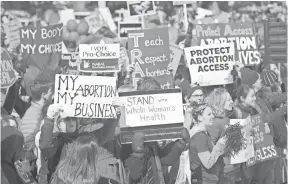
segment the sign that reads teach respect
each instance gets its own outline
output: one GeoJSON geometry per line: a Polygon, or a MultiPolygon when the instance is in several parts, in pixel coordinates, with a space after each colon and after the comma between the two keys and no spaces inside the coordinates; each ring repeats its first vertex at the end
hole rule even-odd
{"type": "Polygon", "coordinates": [[[253,24],[249,23],[231,23],[227,24],[217,24],[197,25],[195,26],[196,30],[196,35],[199,40],[201,46],[215,44],[221,44],[232,43],[234,44],[236,53],[235,58],[238,61],[242,62],[246,66],[254,65],[256,64],[260,64],[260,52],[258,51],[257,40],[253,27],[253,24]]]}
{"type": "Polygon", "coordinates": [[[119,71],[119,66],[118,62],[120,55],[120,45],[118,44],[80,44],[79,49],[79,56],[81,61],[80,68],[79,70],[85,72],[110,72],[119,71]]]}
{"type": "Polygon", "coordinates": [[[21,53],[30,54],[49,54],[57,52],[57,53],[61,53],[62,51],[62,36],[63,24],[56,24],[58,25],[54,25],[45,27],[36,28],[38,29],[25,27],[20,30],[20,51],[21,53]]]}
{"type": "Polygon", "coordinates": [[[269,125],[267,124],[266,126],[263,122],[260,115],[256,115],[251,117],[251,122],[253,131],[253,142],[255,146],[255,148],[254,157],[250,158],[247,163],[248,166],[254,165],[258,163],[278,157],[277,151],[273,141],[272,130],[269,131],[271,132],[266,132],[267,128],[264,127],[269,125]]]}
{"type": "Polygon", "coordinates": [[[189,68],[191,77],[191,83],[197,83],[201,86],[220,85],[232,83],[233,79],[231,73],[233,66],[235,62],[235,56],[234,45],[230,43],[225,43],[227,44],[222,44],[202,46],[197,46],[186,48],[184,50],[189,68]]]}
{"type": "Polygon", "coordinates": [[[109,118],[115,119],[117,116],[116,112],[116,108],[112,104],[113,97],[117,97],[116,79],[112,77],[92,76],[63,75],[57,74],[55,80],[55,86],[54,103],[58,104],[62,104],[64,107],[64,113],[71,117],[97,118],[109,118]]]}
{"type": "Polygon", "coordinates": [[[158,28],[154,29],[148,29],[132,31],[128,31],[128,51],[132,64],[135,64],[135,70],[132,75],[133,79],[133,84],[136,85],[138,80],[144,77],[152,77],[157,80],[160,84],[162,89],[171,88],[173,81],[171,73],[167,68],[170,61],[169,38],[168,32],[168,28],[158,28]]]}

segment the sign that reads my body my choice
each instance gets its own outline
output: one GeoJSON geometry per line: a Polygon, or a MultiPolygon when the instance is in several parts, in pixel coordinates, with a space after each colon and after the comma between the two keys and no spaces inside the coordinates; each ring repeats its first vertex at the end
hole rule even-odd
{"type": "Polygon", "coordinates": [[[245,66],[249,66],[257,64],[260,64],[260,55],[257,44],[257,39],[253,28],[253,24],[247,23],[231,23],[227,24],[218,24],[196,25],[196,35],[199,40],[201,46],[214,44],[218,44],[233,43],[235,47],[236,54],[235,57],[236,61],[242,62],[245,66]]]}
{"type": "Polygon", "coordinates": [[[120,55],[120,45],[118,44],[80,44],[79,49],[79,56],[81,60],[81,62],[79,70],[85,72],[112,72],[119,71],[119,67],[118,62],[120,55]]]}
{"type": "Polygon", "coordinates": [[[113,97],[117,97],[116,84],[116,79],[113,77],[87,76],[66,75],[56,75],[55,82],[55,96],[54,104],[62,104],[64,107],[64,113],[71,117],[99,118],[110,118],[115,119],[117,116],[116,112],[116,108],[112,104],[113,97]]]}
{"type": "Polygon", "coordinates": [[[197,83],[201,86],[219,85],[232,83],[233,81],[231,74],[232,69],[235,62],[235,56],[234,45],[231,43],[224,44],[213,45],[201,46],[197,46],[186,48],[184,49],[188,64],[191,77],[191,83],[197,83]]]}

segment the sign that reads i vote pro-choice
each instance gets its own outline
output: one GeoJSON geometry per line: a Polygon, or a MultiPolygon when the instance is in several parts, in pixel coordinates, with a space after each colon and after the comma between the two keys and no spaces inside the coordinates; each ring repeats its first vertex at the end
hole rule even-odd
{"type": "Polygon", "coordinates": [[[79,55],[80,59],[118,59],[120,55],[120,45],[118,44],[80,44],[79,49],[79,55]]]}

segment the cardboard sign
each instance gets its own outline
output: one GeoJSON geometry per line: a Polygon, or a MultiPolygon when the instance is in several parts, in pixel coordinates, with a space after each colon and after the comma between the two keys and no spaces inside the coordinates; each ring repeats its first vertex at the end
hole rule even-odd
{"type": "Polygon", "coordinates": [[[278,157],[278,154],[276,150],[276,146],[274,145],[272,133],[265,132],[265,125],[260,116],[261,115],[256,115],[252,117],[251,118],[251,122],[254,136],[253,137],[253,142],[255,146],[255,150],[254,157],[250,158],[247,163],[248,167],[264,161],[276,158],[278,157]]]}
{"type": "Polygon", "coordinates": [[[233,78],[231,74],[232,69],[235,62],[235,56],[234,45],[230,43],[213,45],[201,46],[197,46],[186,48],[184,48],[185,53],[187,60],[191,77],[191,84],[197,83],[201,86],[205,86],[218,85],[228,84],[233,82],[233,78]]]}
{"type": "Polygon", "coordinates": [[[101,28],[105,25],[106,25],[106,23],[103,18],[101,14],[99,13],[94,13],[86,17],[85,18],[85,19],[89,26],[89,31],[87,31],[91,34],[94,34],[101,28]]]}
{"type": "Polygon", "coordinates": [[[128,36],[128,31],[133,30],[141,30],[142,28],[142,23],[133,23],[119,22],[118,25],[118,37],[121,38],[127,38],[128,36]]]}
{"type": "Polygon", "coordinates": [[[128,51],[132,64],[135,64],[135,70],[132,75],[133,79],[133,84],[136,85],[139,79],[145,77],[152,77],[157,80],[160,84],[162,89],[172,88],[171,87],[173,84],[173,78],[171,73],[167,68],[170,61],[169,37],[168,32],[168,28],[157,28],[155,29],[148,29],[133,31],[128,31],[128,51]]]}
{"type": "Polygon", "coordinates": [[[175,77],[180,61],[183,53],[183,50],[181,48],[174,44],[170,44],[170,58],[173,71],[173,76],[175,77]]]}
{"type": "Polygon", "coordinates": [[[117,97],[116,79],[113,77],[87,76],[65,75],[61,75],[57,74],[55,80],[55,85],[54,104],[62,104],[64,108],[64,113],[71,117],[97,118],[102,118],[115,119],[117,116],[116,112],[116,108],[112,104],[113,97],[117,97]]]}
{"type": "Polygon", "coordinates": [[[242,131],[243,137],[244,137],[246,141],[245,146],[238,154],[233,156],[230,160],[230,164],[237,164],[245,162],[247,162],[249,158],[254,157],[254,151],[253,136],[251,135],[252,125],[250,116],[249,116],[245,119],[230,119],[230,124],[234,124],[239,123],[242,127],[243,125],[242,131]]]}
{"type": "Polygon", "coordinates": [[[119,71],[119,66],[118,62],[120,55],[120,45],[118,44],[80,44],[79,49],[79,56],[81,60],[81,62],[79,70],[85,72],[112,72],[119,71]]]}
{"type": "Polygon", "coordinates": [[[12,60],[9,54],[6,50],[1,47],[1,71],[0,69],[1,77],[1,88],[8,88],[14,84],[16,82],[17,78],[16,71],[14,69],[13,65],[12,60]]]}
{"type": "Polygon", "coordinates": [[[122,142],[130,142],[124,137],[132,134],[135,130],[143,132],[145,136],[145,141],[149,141],[165,139],[172,139],[179,138],[179,127],[183,126],[184,118],[183,111],[182,96],[181,89],[167,89],[163,90],[143,91],[129,92],[119,93],[120,100],[124,103],[125,109],[125,124],[121,125],[120,126],[122,134],[122,142]],[[168,130],[170,126],[170,128],[174,127],[175,129],[168,130]]]}
{"type": "Polygon", "coordinates": [[[196,33],[196,37],[200,40],[198,40],[201,46],[214,44],[218,44],[233,43],[236,53],[234,60],[242,62],[245,66],[249,66],[257,64],[260,64],[260,54],[258,50],[257,39],[253,28],[253,24],[249,23],[231,23],[227,24],[219,24],[195,25],[196,33]]]}

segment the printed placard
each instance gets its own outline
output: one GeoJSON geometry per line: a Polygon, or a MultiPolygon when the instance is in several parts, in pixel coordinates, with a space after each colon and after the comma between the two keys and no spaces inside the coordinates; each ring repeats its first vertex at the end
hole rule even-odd
{"type": "Polygon", "coordinates": [[[121,38],[127,38],[128,36],[128,31],[133,30],[141,30],[142,28],[142,23],[131,23],[123,22],[119,22],[118,25],[118,37],[121,38]]]}
{"type": "Polygon", "coordinates": [[[236,52],[235,56],[235,60],[242,62],[246,66],[252,66],[250,65],[260,64],[260,53],[258,50],[257,38],[254,31],[252,23],[229,23],[227,24],[207,24],[195,25],[196,32],[196,36],[199,40],[200,46],[215,44],[220,44],[233,43],[236,52]]]}
{"type": "Polygon", "coordinates": [[[103,18],[101,14],[98,12],[96,12],[86,17],[85,18],[85,19],[89,26],[89,33],[94,34],[101,28],[105,25],[106,25],[106,23],[103,18]]]}
{"type": "Polygon", "coordinates": [[[16,82],[17,78],[16,71],[14,69],[13,65],[12,60],[9,54],[6,50],[1,47],[1,66],[0,70],[1,76],[1,88],[8,88],[14,84],[16,82]]]}
{"type": "Polygon", "coordinates": [[[191,83],[197,83],[201,86],[205,86],[218,85],[228,84],[233,82],[233,78],[231,74],[232,69],[235,62],[235,56],[234,45],[230,43],[213,45],[201,46],[197,46],[186,48],[184,48],[185,53],[187,60],[191,77],[191,83]]]}
{"type": "Polygon", "coordinates": [[[249,116],[245,119],[230,119],[230,124],[233,124],[231,125],[238,123],[242,126],[243,126],[242,130],[242,134],[245,139],[245,145],[243,149],[236,155],[233,155],[230,159],[230,164],[237,164],[245,162],[247,162],[249,158],[254,157],[254,151],[253,136],[251,135],[252,125],[250,116],[249,116]]]}
{"type": "Polygon", "coordinates": [[[264,161],[276,158],[279,156],[276,150],[276,148],[273,141],[272,130],[269,131],[271,132],[266,132],[267,128],[265,131],[265,125],[262,120],[260,115],[256,115],[251,117],[251,122],[253,130],[253,142],[255,146],[255,150],[254,157],[250,158],[247,163],[247,166],[251,166],[264,161]]]}
{"type": "Polygon", "coordinates": [[[162,89],[166,89],[171,88],[173,82],[173,78],[171,73],[167,68],[170,61],[169,37],[168,32],[168,28],[157,28],[155,29],[148,29],[133,31],[128,31],[128,53],[130,57],[132,64],[135,64],[135,70],[132,75],[133,79],[133,85],[136,86],[138,80],[144,77],[152,77],[157,80],[160,84],[162,89]]]}
{"type": "Polygon", "coordinates": [[[77,74],[78,72],[78,68],[80,64],[79,53],[77,52],[71,52],[69,53],[62,53],[61,58],[61,62],[59,64],[60,67],[63,67],[69,71],[69,74],[73,74],[71,73],[77,74]]]}
{"type": "Polygon", "coordinates": [[[180,61],[183,53],[183,50],[181,48],[174,44],[170,44],[170,61],[172,66],[173,72],[173,76],[175,77],[180,61]]]}
{"type": "Polygon", "coordinates": [[[5,44],[9,45],[10,48],[16,48],[20,43],[20,35],[19,33],[22,26],[21,22],[17,19],[15,19],[3,24],[3,28],[6,36],[5,35],[6,41],[5,39],[5,44]]]}
{"type": "MultiPolygon", "coordinates": [[[[149,141],[163,139],[163,136],[167,138],[164,139],[174,139],[179,137],[181,130],[176,128],[183,127],[184,118],[183,111],[182,94],[181,89],[166,89],[164,90],[140,91],[119,93],[120,100],[124,103],[125,109],[125,119],[124,124],[120,125],[121,133],[123,129],[124,135],[125,136],[131,135],[131,132],[138,131],[144,132],[145,136],[145,141],[149,141]],[[175,129],[168,130],[173,127],[175,129]]],[[[124,139],[127,141],[125,137],[124,139]]]]}
{"type": "Polygon", "coordinates": [[[97,118],[104,118],[115,119],[117,116],[116,111],[116,107],[112,105],[113,97],[118,96],[117,92],[116,83],[116,79],[113,77],[91,76],[64,75],[63,75],[57,74],[55,80],[55,85],[54,104],[62,104],[64,108],[64,113],[71,117],[97,118]]]}
{"type": "Polygon", "coordinates": [[[142,16],[147,15],[156,14],[156,8],[154,4],[154,1],[127,1],[127,5],[129,12],[130,16],[142,16]]]}

